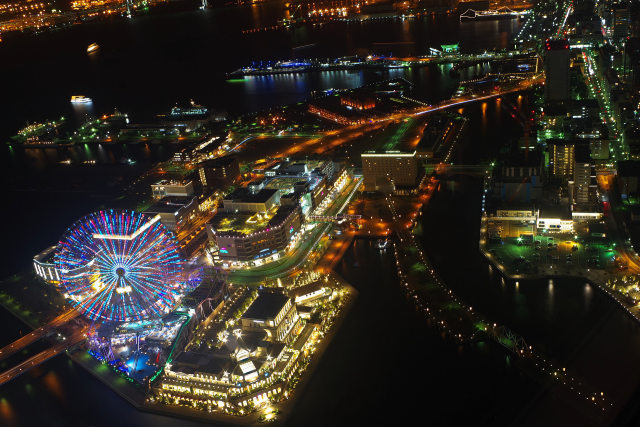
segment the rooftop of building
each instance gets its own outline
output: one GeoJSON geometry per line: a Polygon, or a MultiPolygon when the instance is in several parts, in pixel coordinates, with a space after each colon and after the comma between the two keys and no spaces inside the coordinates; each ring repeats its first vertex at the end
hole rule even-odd
{"type": "Polygon", "coordinates": [[[285,305],[289,299],[287,295],[269,292],[261,292],[247,310],[242,316],[243,319],[266,319],[275,318],[285,305]]]}
{"type": "Polygon", "coordinates": [[[579,144],[581,145],[576,145],[575,150],[574,158],[576,163],[581,163],[585,164],[591,162],[591,152],[589,144],[579,144]]]}
{"type": "Polygon", "coordinates": [[[370,150],[362,153],[362,157],[376,157],[383,158],[388,157],[392,158],[405,157],[414,157],[416,153],[415,150],[408,152],[397,150],[370,150]]]}
{"type": "Polygon", "coordinates": [[[270,228],[279,224],[298,206],[278,206],[265,213],[250,213],[218,212],[210,221],[211,226],[216,233],[227,234],[247,235],[270,228]]]}
{"type": "Polygon", "coordinates": [[[205,278],[198,286],[182,299],[182,305],[191,308],[195,308],[202,302],[207,299],[215,299],[222,296],[224,288],[224,282],[220,280],[216,280],[205,278]]]}
{"type": "Polygon", "coordinates": [[[567,113],[567,108],[565,105],[557,104],[549,104],[544,107],[544,112],[545,116],[550,117],[565,117],[567,113]]]}
{"type": "Polygon", "coordinates": [[[34,256],[34,260],[44,263],[53,262],[53,261],[57,247],[57,245],[54,245],[47,248],[41,252],[34,256]]]}
{"type": "Polygon", "coordinates": [[[265,188],[269,189],[284,190],[289,190],[289,188],[292,192],[294,188],[297,183],[300,182],[300,177],[278,176],[268,179],[267,179],[265,183],[265,188]]]}
{"type": "Polygon", "coordinates": [[[636,177],[640,176],[640,161],[636,160],[628,160],[624,161],[618,162],[617,169],[618,175],[622,177],[636,177]]]}
{"type": "Polygon", "coordinates": [[[247,203],[264,203],[274,196],[274,194],[279,190],[265,188],[260,190],[256,192],[253,192],[249,189],[245,187],[242,187],[235,190],[231,193],[224,197],[224,202],[229,201],[247,203]]]}
{"type": "Polygon", "coordinates": [[[604,223],[598,222],[591,222],[587,225],[589,233],[606,233],[606,227],[604,223]]]}
{"type": "Polygon", "coordinates": [[[168,179],[164,179],[159,181],[152,185],[161,185],[170,186],[168,185],[175,186],[186,186],[192,183],[192,181],[190,180],[182,180],[168,179]]]}
{"type": "Polygon", "coordinates": [[[535,212],[536,208],[535,204],[530,202],[510,202],[507,204],[501,204],[493,208],[492,211],[494,214],[498,211],[526,211],[535,212]]]}
{"type": "Polygon", "coordinates": [[[502,167],[536,167],[541,166],[544,156],[541,150],[511,150],[508,156],[506,156],[502,162],[502,167]]]}
{"type": "Polygon", "coordinates": [[[266,228],[270,221],[276,214],[278,208],[274,208],[267,212],[263,213],[231,213],[219,212],[209,221],[216,233],[227,233],[232,232],[240,234],[248,235],[266,228]]]}
{"type": "Polygon", "coordinates": [[[553,218],[566,219],[568,220],[572,219],[569,205],[541,205],[539,211],[539,218],[553,218]]]}
{"type": "Polygon", "coordinates": [[[231,155],[212,159],[206,160],[199,163],[198,167],[220,167],[228,165],[233,163],[238,160],[236,156],[231,155]]]}
{"type": "Polygon", "coordinates": [[[317,280],[302,286],[297,287],[290,292],[290,297],[294,298],[314,292],[324,288],[325,284],[323,280],[317,280]]]}
{"type": "Polygon", "coordinates": [[[145,210],[145,213],[174,213],[193,202],[194,198],[193,196],[166,196],[153,204],[145,210]]]}
{"type": "Polygon", "coordinates": [[[569,50],[569,44],[567,38],[562,38],[564,39],[550,39],[545,42],[545,46],[546,50],[569,50]]]}
{"type": "Polygon", "coordinates": [[[546,140],[546,142],[548,146],[554,146],[552,145],[559,146],[572,146],[576,145],[574,140],[570,140],[558,138],[551,138],[546,140]]]}
{"type": "Polygon", "coordinates": [[[578,99],[572,100],[572,103],[574,107],[596,108],[600,109],[600,105],[597,99],[593,98],[586,98],[582,99],[578,99]]]}
{"type": "Polygon", "coordinates": [[[188,350],[182,353],[174,360],[171,370],[175,372],[181,372],[187,374],[192,374],[195,372],[200,372],[218,376],[226,372],[230,372],[234,369],[235,364],[229,356],[229,352],[224,349],[220,349],[213,351],[188,350]]]}

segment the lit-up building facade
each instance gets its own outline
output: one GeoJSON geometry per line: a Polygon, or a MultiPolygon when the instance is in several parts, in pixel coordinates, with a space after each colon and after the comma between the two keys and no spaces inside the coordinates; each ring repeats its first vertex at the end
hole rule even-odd
{"type": "Polygon", "coordinates": [[[217,247],[220,260],[225,263],[253,261],[258,263],[262,259],[275,256],[287,247],[296,233],[300,230],[302,223],[302,212],[298,204],[291,206],[283,206],[277,207],[266,213],[234,213],[220,212],[206,225],[210,241],[214,242],[217,247]]]}
{"type": "Polygon", "coordinates": [[[198,208],[197,199],[193,196],[166,196],[147,208],[144,213],[152,216],[159,215],[161,223],[172,231],[178,231],[195,218],[198,208]]]}
{"type": "Polygon", "coordinates": [[[58,284],[61,276],[58,270],[56,269],[53,258],[57,247],[55,246],[51,246],[33,257],[33,263],[35,274],[47,283],[58,284]]]}
{"type": "Polygon", "coordinates": [[[291,298],[284,294],[268,292],[261,292],[241,317],[241,326],[243,331],[252,332],[257,332],[264,331],[267,335],[267,341],[284,342],[291,342],[291,333],[300,320],[296,307],[291,298]]]}
{"type": "Polygon", "coordinates": [[[239,164],[238,159],[233,156],[225,156],[225,157],[209,160],[202,162],[198,165],[198,172],[202,186],[209,188],[223,188],[233,183],[240,176],[239,164]]]}
{"type": "Polygon", "coordinates": [[[155,199],[160,199],[166,196],[192,196],[194,193],[194,187],[192,181],[182,181],[166,180],[162,180],[157,183],[151,185],[152,194],[155,199]]]}
{"type": "Polygon", "coordinates": [[[386,151],[384,152],[366,152],[361,155],[363,168],[364,186],[365,191],[380,191],[393,192],[399,187],[415,187],[419,181],[419,169],[415,151],[411,153],[396,151],[386,151]]]}
{"type": "Polygon", "coordinates": [[[553,176],[565,180],[570,180],[574,178],[575,145],[574,143],[558,139],[548,140],[549,157],[550,163],[550,170],[553,176]]]}

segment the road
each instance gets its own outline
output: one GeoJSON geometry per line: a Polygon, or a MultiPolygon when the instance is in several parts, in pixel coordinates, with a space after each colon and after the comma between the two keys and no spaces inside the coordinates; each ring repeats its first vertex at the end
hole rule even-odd
{"type": "MultiPolygon", "coordinates": [[[[391,121],[422,115],[463,105],[468,103],[485,100],[528,89],[535,85],[539,84],[544,80],[540,74],[531,78],[510,83],[508,87],[498,86],[485,95],[471,95],[445,101],[432,106],[420,107],[413,110],[392,114],[381,119],[358,125],[348,126],[343,129],[327,132],[320,138],[313,138],[295,145],[277,154],[286,157],[293,155],[312,154],[321,154],[352,140],[361,137],[365,134],[382,128],[391,121]]],[[[318,225],[304,237],[302,243],[289,254],[274,262],[249,269],[237,270],[230,273],[229,278],[230,283],[244,284],[259,283],[268,278],[277,278],[288,274],[306,260],[312,249],[319,243],[321,238],[330,228],[329,224],[318,225]]],[[[323,215],[333,215],[342,212],[350,198],[345,198],[345,194],[342,194],[323,215]]],[[[354,187],[350,187],[347,192],[351,192],[354,187]]]]}
{"type": "Polygon", "coordinates": [[[55,356],[59,354],[72,346],[81,342],[86,338],[86,332],[87,328],[86,327],[76,331],[62,342],[51,347],[35,355],[16,366],[0,374],[0,385],[1,385],[15,378],[55,356]]]}
{"type": "Polygon", "coordinates": [[[75,318],[79,315],[79,312],[74,309],[70,309],[57,317],[47,324],[37,329],[0,349],[0,360],[4,359],[18,352],[45,336],[49,331],[66,323],[75,318]]]}
{"type": "Polygon", "coordinates": [[[426,106],[421,106],[411,110],[395,113],[361,124],[347,126],[338,130],[328,131],[291,146],[287,149],[274,153],[271,157],[285,157],[320,154],[325,154],[333,149],[362,137],[367,134],[382,129],[391,122],[405,119],[460,106],[473,102],[486,100],[525,90],[542,83],[545,79],[541,74],[527,79],[510,83],[508,87],[504,85],[494,88],[491,92],[484,95],[468,95],[444,101],[434,105],[426,106]]]}
{"type": "MultiPolygon", "coordinates": [[[[290,253],[278,260],[265,265],[243,270],[236,270],[230,273],[229,279],[230,283],[243,284],[259,283],[268,278],[273,278],[282,277],[288,274],[305,261],[324,235],[331,229],[332,224],[328,223],[326,224],[322,223],[317,225],[311,230],[301,239],[301,243],[290,253]]],[[[362,182],[362,178],[357,178],[347,185],[340,194],[323,214],[329,216],[336,215],[342,212],[349,202],[362,182]]]]}

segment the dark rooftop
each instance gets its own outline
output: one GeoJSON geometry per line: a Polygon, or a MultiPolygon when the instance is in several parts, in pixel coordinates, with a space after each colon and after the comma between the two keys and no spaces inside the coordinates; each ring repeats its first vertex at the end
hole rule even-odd
{"type": "Polygon", "coordinates": [[[228,156],[207,160],[206,160],[198,164],[199,167],[219,167],[223,166],[228,165],[236,161],[237,161],[237,157],[232,155],[228,156]]]}
{"type": "Polygon", "coordinates": [[[547,144],[548,146],[555,145],[559,146],[568,145],[575,145],[575,141],[557,138],[551,138],[547,140],[547,144]]]}
{"type": "Polygon", "coordinates": [[[262,319],[275,318],[289,299],[289,297],[283,294],[262,292],[251,305],[241,318],[252,319],[262,319]]]}
{"type": "Polygon", "coordinates": [[[503,167],[538,167],[542,165],[543,159],[543,154],[541,150],[533,149],[535,150],[521,150],[511,151],[509,155],[504,158],[503,167]]]}
{"type": "Polygon", "coordinates": [[[251,203],[264,203],[272,197],[278,190],[276,189],[263,189],[257,192],[253,193],[247,188],[243,187],[237,189],[230,194],[224,198],[224,201],[229,201],[251,203]]]}
{"type": "Polygon", "coordinates": [[[589,146],[585,144],[580,144],[582,145],[576,145],[575,150],[575,161],[579,163],[590,163],[591,161],[590,152],[590,148],[589,146]]]}
{"type": "Polygon", "coordinates": [[[546,41],[545,46],[546,50],[567,50],[569,49],[569,45],[567,39],[550,39],[546,41]]]}
{"type": "Polygon", "coordinates": [[[623,161],[619,162],[617,167],[619,176],[628,177],[633,176],[637,177],[640,176],[640,161],[627,160],[629,161],[623,161]]]}
{"type": "Polygon", "coordinates": [[[185,206],[189,205],[193,201],[194,197],[192,196],[168,196],[164,197],[155,203],[145,210],[145,213],[172,213],[177,211],[185,206]]]}

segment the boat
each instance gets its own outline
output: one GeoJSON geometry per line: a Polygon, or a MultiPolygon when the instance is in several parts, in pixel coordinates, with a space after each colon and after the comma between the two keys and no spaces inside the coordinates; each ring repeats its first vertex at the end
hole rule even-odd
{"type": "Polygon", "coordinates": [[[87,53],[91,53],[96,51],[98,50],[100,46],[96,43],[91,43],[87,48],[87,53]]]}
{"type": "Polygon", "coordinates": [[[388,240],[382,239],[378,239],[376,242],[376,247],[380,250],[385,250],[388,244],[388,240]]]}
{"type": "Polygon", "coordinates": [[[92,99],[91,98],[80,95],[75,95],[71,97],[71,103],[77,104],[81,104],[92,103],[92,99]]]}

